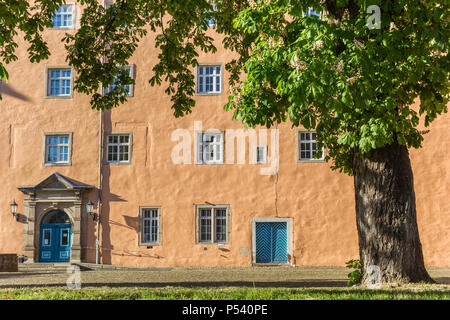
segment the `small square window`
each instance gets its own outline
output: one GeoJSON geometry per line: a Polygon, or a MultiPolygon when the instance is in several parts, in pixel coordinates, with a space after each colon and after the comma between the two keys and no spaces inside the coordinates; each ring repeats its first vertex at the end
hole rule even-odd
{"type": "Polygon", "coordinates": [[[197,134],[197,163],[214,164],[219,164],[223,163],[224,155],[224,143],[223,132],[205,132],[197,134]]]}
{"type": "MultiPolygon", "coordinates": [[[[134,92],[133,91],[134,88],[132,84],[128,84],[130,85],[124,85],[123,87],[127,93],[128,96],[133,96],[134,92]]],[[[121,68],[127,72],[128,72],[129,76],[133,79],[133,68],[131,65],[123,67],[121,68]]],[[[107,94],[113,90],[116,87],[117,77],[116,75],[114,82],[115,83],[110,85],[106,88],[105,93],[107,94]]]]}
{"type": "Polygon", "coordinates": [[[319,150],[316,138],[317,136],[316,132],[298,132],[298,161],[303,161],[324,160],[324,150],[319,150]],[[315,155],[321,151],[321,158],[315,158],[315,155]]]}
{"type": "Polygon", "coordinates": [[[223,78],[222,67],[221,65],[200,65],[197,69],[197,94],[222,94],[222,82],[223,78]]]}
{"type": "MultiPolygon", "coordinates": [[[[216,23],[212,15],[209,17],[208,17],[206,21],[209,27],[215,27],[216,23]]],[[[212,8],[212,9],[207,12],[208,13],[216,12],[217,10],[217,5],[214,3],[211,4],[212,8]]]]}
{"type": "Polygon", "coordinates": [[[74,23],[75,11],[75,3],[70,3],[72,4],[65,4],[59,7],[55,12],[52,18],[53,29],[54,28],[73,28],[74,23]]]}
{"type": "Polygon", "coordinates": [[[228,236],[229,224],[229,207],[221,205],[215,206],[203,206],[197,206],[197,237],[198,243],[213,243],[217,244],[229,242],[228,236]]]}
{"type": "Polygon", "coordinates": [[[106,134],[106,151],[107,163],[130,163],[131,159],[131,134],[106,134]]]}
{"type": "Polygon", "coordinates": [[[45,135],[45,164],[70,164],[70,154],[71,150],[70,135],[68,134],[58,134],[52,135],[48,134],[50,135],[45,135]]]}
{"type": "Polygon", "coordinates": [[[302,15],[305,16],[311,15],[316,16],[317,16],[320,20],[322,16],[321,12],[316,12],[313,8],[309,8],[307,12],[302,15]]]}
{"type": "Polygon", "coordinates": [[[47,72],[47,84],[48,82],[47,91],[47,96],[52,97],[70,97],[72,93],[72,70],[69,68],[49,68],[47,72]]]}

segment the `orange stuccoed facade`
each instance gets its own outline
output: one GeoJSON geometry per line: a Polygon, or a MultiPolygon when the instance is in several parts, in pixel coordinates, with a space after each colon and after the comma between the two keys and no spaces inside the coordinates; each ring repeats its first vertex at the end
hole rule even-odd
{"type": "MultiPolygon", "coordinates": [[[[164,87],[152,87],[148,84],[158,52],[154,47],[154,35],[149,33],[129,62],[135,82],[127,102],[119,107],[102,113],[90,108],[89,97],[72,91],[74,73],[70,73],[69,82],[51,82],[59,76],[50,72],[67,66],[62,38],[66,32],[76,32],[75,28],[63,29],[54,28],[44,32],[52,55],[48,60],[33,64],[29,62],[25,43],[21,43],[17,52],[18,60],[8,65],[9,81],[1,84],[0,119],[0,253],[18,253],[31,262],[56,261],[62,257],[74,262],[96,262],[96,240],[98,235],[98,263],[144,267],[204,266],[249,266],[256,263],[279,263],[298,266],[344,266],[346,261],[359,258],[352,177],[330,170],[330,164],[323,161],[307,161],[308,154],[300,152],[313,146],[306,140],[302,150],[301,128],[293,128],[288,123],[266,130],[257,127],[253,132],[256,136],[256,145],[247,137],[242,144],[230,134],[243,126],[223,109],[229,95],[228,78],[222,65],[230,60],[230,52],[220,49],[214,54],[201,54],[198,61],[207,66],[221,67],[213,72],[220,78],[210,80],[220,89],[212,94],[199,94],[195,96],[196,105],[192,113],[181,118],[173,117],[170,99],[164,92],[164,87]],[[99,231],[86,205],[93,202],[93,212],[100,213],[99,231]],[[251,163],[257,146],[261,146],[263,163],[251,163]],[[68,95],[55,95],[51,88],[64,86],[68,87],[68,95]],[[58,255],[62,244],[69,247],[62,256],[51,256],[52,249],[58,255]],[[198,134],[216,128],[211,140],[198,134]],[[10,203],[17,202],[16,218],[11,214],[10,203]],[[68,219],[59,221],[56,214],[63,212],[68,219]],[[55,227],[63,224],[68,225],[68,233],[55,227]],[[59,233],[55,239],[46,228],[59,233]],[[58,243],[44,255],[53,242],[58,243]],[[205,162],[205,157],[211,157],[212,163],[205,162]]],[[[450,266],[450,201],[450,140],[449,135],[450,115],[442,115],[429,127],[422,148],[410,152],[414,173],[418,223],[426,266],[450,266]]],[[[221,39],[213,30],[217,47],[221,48],[221,39]]],[[[196,70],[198,83],[202,75],[196,70]]]]}

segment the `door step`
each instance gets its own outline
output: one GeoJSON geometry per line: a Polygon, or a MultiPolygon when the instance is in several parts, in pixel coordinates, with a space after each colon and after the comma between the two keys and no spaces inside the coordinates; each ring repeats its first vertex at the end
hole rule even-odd
{"type": "Polygon", "coordinates": [[[21,272],[63,272],[67,272],[67,268],[71,266],[73,264],[69,263],[20,263],[18,266],[18,271],[21,272]]]}

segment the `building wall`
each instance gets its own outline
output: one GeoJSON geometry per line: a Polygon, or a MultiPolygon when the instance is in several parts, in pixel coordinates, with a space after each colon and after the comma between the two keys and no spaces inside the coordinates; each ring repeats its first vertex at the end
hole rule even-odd
{"type": "MultiPolygon", "coordinates": [[[[176,119],[170,108],[170,98],[165,95],[163,87],[152,87],[148,84],[158,53],[153,46],[154,35],[149,34],[129,62],[136,66],[134,95],[125,105],[103,113],[104,132],[132,132],[133,138],[131,165],[103,165],[102,172],[101,263],[123,265],[164,267],[171,266],[249,266],[252,262],[252,218],[280,217],[292,219],[292,255],[290,260],[292,265],[344,265],[347,260],[359,258],[355,217],[353,181],[349,176],[330,170],[330,164],[322,162],[312,163],[297,163],[296,129],[287,124],[279,124],[279,171],[273,175],[262,175],[260,171],[265,165],[248,164],[248,154],[246,164],[194,165],[194,147],[190,148],[192,164],[174,164],[170,157],[177,142],[170,139],[175,129],[187,129],[194,140],[194,121],[201,121],[203,129],[238,129],[243,126],[232,118],[232,113],[223,111],[229,92],[226,73],[224,96],[197,96],[194,111],[185,117],[176,119]],[[230,242],[224,246],[197,244],[195,240],[195,205],[207,203],[230,205],[230,242]],[[150,248],[138,245],[139,206],[159,206],[162,213],[162,234],[161,245],[150,248]]],[[[37,64],[28,63],[26,46],[21,45],[18,51],[19,60],[8,65],[9,84],[2,84],[2,99],[0,103],[0,188],[0,253],[21,253],[24,225],[11,217],[9,205],[14,198],[19,205],[18,212],[22,212],[24,195],[18,190],[18,186],[36,184],[57,171],[65,176],[83,183],[98,186],[99,112],[90,108],[89,97],[76,93],[70,98],[45,98],[45,67],[66,65],[64,48],[60,40],[67,30],[48,30],[45,35],[52,53],[48,60],[37,64]],[[43,161],[43,137],[45,132],[71,132],[73,137],[71,166],[44,166],[43,161]]],[[[450,258],[448,254],[450,226],[448,196],[450,192],[450,161],[447,154],[450,149],[450,140],[447,135],[450,122],[450,115],[443,115],[433,124],[425,138],[424,147],[411,153],[416,189],[418,221],[426,266],[450,266],[450,258]]],[[[82,259],[87,262],[95,262],[96,223],[86,217],[82,225],[82,259]]],[[[215,54],[200,54],[200,63],[226,63],[230,58],[230,53],[222,49],[215,54]]],[[[97,202],[97,190],[92,190],[84,200],[97,202]]],[[[218,48],[221,39],[216,35],[218,48]]],[[[269,131],[269,149],[272,147],[269,131]]]]}

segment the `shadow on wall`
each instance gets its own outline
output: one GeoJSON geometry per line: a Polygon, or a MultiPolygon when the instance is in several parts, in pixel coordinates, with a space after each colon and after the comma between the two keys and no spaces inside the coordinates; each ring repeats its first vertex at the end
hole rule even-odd
{"type": "Polygon", "coordinates": [[[110,224],[121,227],[134,230],[138,233],[139,227],[139,219],[138,217],[134,217],[128,216],[123,215],[123,216],[125,220],[125,224],[111,220],[109,222],[110,224]]]}
{"type": "MultiPolygon", "coordinates": [[[[112,247],[110,235],[111,230],[110,225],[110,201],[126,201],[119,197],[121,196],[116,196],[111,197],[110,186],[110,166],[105,164],[105,162],[103,158],[105,154],[105,138],[103,134],[103,137],[102,172],[101,197],[101,220],[100,222],[102,231],[101,232],[101,248],[109,248],[109,250],[100,250],[100,262],[103,264],[111,264],[112,259],[111,256],[113,247],[112,247]],[[115,200],[116,197],[121,200],[115,200]]],[[[103,132],[112,131],[111,111],[106,109],[103,113],[103,132]]]]}
{"type": "Polygon", "coordinates": [[[28,97],[19,92],[18,92],[14,89],[8,84],[2,81],[0,81],[0,91],[1,95],[10,96],[20,100],[28,102],[32,100],[28,97]]]}

